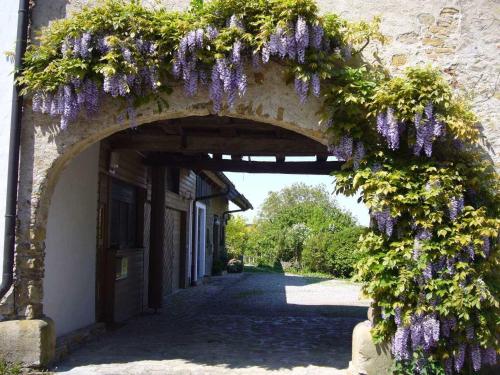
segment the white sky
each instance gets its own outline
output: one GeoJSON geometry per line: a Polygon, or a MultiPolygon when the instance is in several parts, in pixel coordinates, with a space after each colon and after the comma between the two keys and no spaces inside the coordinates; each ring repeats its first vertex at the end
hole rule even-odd
{"type": "MultiPolygon", "coordinates": [[[[234,173],[230,172],[226,172],[227,177],[232,181],[240,193],[242,193],[252,204],[254,209],[240,214],[250,222],[253,220],[262,204],[270,191],[278,191],[283,188],[299,182],[314,186],[321,184],[325,184],[327,188],[333,195],[334,178],[330,176],[302,175],[266,174],[234,173]]],[[[342,195],[334,196],[334,197],[341,208],[351,212],[361,225],[368,226],[369,222],[368,210],[363,203],[357,203],[357,197],[347,197],[342,195]]],[[[231,203],[229,209],[238,209],[235,205],[231,203]]],[[[310,159],[300,158],[301,162],[310,159]]],[[[297,159],[295,158],[287,158],[287,161],[297,159]]],[[[264,158],[258,158],[259,162],[264,158]]]]}

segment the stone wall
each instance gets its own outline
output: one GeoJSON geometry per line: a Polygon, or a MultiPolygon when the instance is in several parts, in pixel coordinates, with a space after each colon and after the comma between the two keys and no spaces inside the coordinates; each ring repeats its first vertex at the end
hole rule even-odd
{"type": "MultiPolygon", "coordinates": [[[[396,74],[409,65],[430,63],[441,67],[448,75],[454,87],[470,97],[480,115],[497,161],[500,147],[499,130],[497,123],[499,116],[499,96],[496,91],[499,69],[497,53],[498,35],[498,4],[493,0],[423,0],[416,2],[397,0],[331,1],[319,0],[321,11],[336,11],[348,19],[369,19],[377,14],[383,17],[382,30],[388,37],[389,41],[386,46],[374,46],[364,55],[368,61],[384,61],[396,74]]],[[[90,121],[83,118],[64,132],[59,131],[56,119],[32,113],[28,103],[23,122],[19,210],[20,221],[16,257],[16,309],[9,314],[14,317],[33,318],[43,316],[43,299],[44,251],[48,208],[55,185],[61,172],[70,160],[94,143],[124,128],[117,120],[116,105],[108,101],[97,118],[90,121]]],[[[238,102],[234,110],[227,110],[223,115],[254,120],[289,129],[326,143],[317,115],[320,104],[316,99],[310,98],[307,106],[300,106],[292,86],[284,86],[278,66],[271,65],[266,71],[250,77],[247,95],[238,102]]],[[[153,104],[141,108],[138,118],[139,124],[171,118],[209,114],[212,108],[203,90],[195,98],[186,98],[177,87],[169,98],[170,108],[161,114],[157,113],[153,104]]],[[[37,0],[33,13],[34,29],[47,24],[52,19],[64,17],[87,1],[67,0],[37,0]]],[[[171,9],[187,7],[187,1],[164,1],[171,9]]]]}

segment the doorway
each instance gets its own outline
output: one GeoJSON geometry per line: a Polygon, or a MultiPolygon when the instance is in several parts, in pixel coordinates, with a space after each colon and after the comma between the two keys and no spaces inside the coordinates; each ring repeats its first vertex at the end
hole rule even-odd
{"type": "Polygon", "coordinates": [[[195,267],[193,280],[196,281],[203,278],[205,276],[206,272],[205,260],[206,256],[206,205],[200,202],[196,202],[195,213],[195,247],[194,245],[195,252],[194,256],[195,262],[194,260],[195,267]]]}

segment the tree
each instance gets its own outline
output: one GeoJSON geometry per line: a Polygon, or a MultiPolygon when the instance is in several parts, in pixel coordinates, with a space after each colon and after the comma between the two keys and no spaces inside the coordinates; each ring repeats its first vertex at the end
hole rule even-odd
{"type": "Polygon", "coordinates": [[[311,271],[329,272],[338,276],[351,276],[353,264],[357,258],[354,254],[344,255],[350,251],[345,248],[356,249],[357,236],[362,232],[354,218],[348,213],[340,209],[324,185],[314,186],[299,183],[285,188],[278,192],[270,192],[262,206],[257,219],[254,230],[249,241],[248,252],[262,263],[272,265],[277,261],[292,262],[302,267],[304,249],[307,244],[307,269],[311,271]],[[337,244],[343,255],[336,255],[336,248],[331,243],[337,244]],[[345,231],[350,229],[356,235],[347,235],[345,231]],[[322,239],[323,243],[319,246],[318,239],[322,239]]]}
{"type": "Polygon", "coordinates": [[[228,222],[226,228],[226,245],[228,254],[230,258],[239,258],[244,255],[245,251],[248,247],[249,233],[249,229],[245,220],[242,216],[232,216],[228,222]]]}

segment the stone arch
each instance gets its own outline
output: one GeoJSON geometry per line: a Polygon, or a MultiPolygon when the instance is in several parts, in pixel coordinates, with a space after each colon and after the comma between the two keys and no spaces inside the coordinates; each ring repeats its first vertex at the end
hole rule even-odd
{"type": "MultiPolygon", "coordinates": [[[[43,290],[44,251],[48,213],[52,195],[60,174],[73,158],[93,144],[129,126],[127,122],[119,123],[119,105],[111,99],[105,101],[98,115],[92,119],[81,118],[65,130],[61,130],[58,125],[58,119],[34,113],[28,104],[23,122],[20,187],[20,219],[16,263],[17,276],[15,316],[31,319],[43,316],[43,290]]],[[[253,74],[250,78],[246,94],[238,100],[233,108],[225,108],[218,115],[251,120],[287,129],[327,145],[326,133],[318,114],[321,107],[321,100],[309,96],[307,103],[301,104],[293,86],[284,84],[280,65],[270,64],[266,69],[253,74]]],[[[182,87],[177,85],[166,99],[170,105],[160,112],[156,103],[150,103],[137,110],[137,126],[162,120],[192,116],[202,116],[214,114],[207,90],[203,89],[194,97],[189,98],[184,95],[182,87]]]]}

